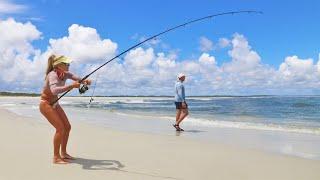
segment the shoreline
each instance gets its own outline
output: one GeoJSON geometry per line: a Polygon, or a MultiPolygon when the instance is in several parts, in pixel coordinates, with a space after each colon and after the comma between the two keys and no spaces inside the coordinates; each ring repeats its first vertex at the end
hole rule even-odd
{"type": "MultiPolygon", "coordinates": [[[[251,95],[190,95],[186,98],[208,98],[206,97],[217,98],[230,97],[239,98],[243,97],[244,98],[249,97],[247,98],[254,97],[320,97],[320,95],[307,95],[309,94],[301,95],[292,95],[274,94],[255,94],[251,95]]],[[[119,97],[124,97],[135,98],[133,97],[142,98],[146,98],[150,97],[155,98],[174,98],[174,96],[166,95],[156,95],[158,96],[152,95],[111,95],[109,96],[97,95],[92,97],[104,97],[108,98],[119,97]]],[[[28,93],[10,92],[0,92],[0,97],[40,97],[41,94],[33,93],[28,93]]],[[[77,96],[71,95],[69,96],[64,96],[67,97],[91,97],[90,95],[79,95],[77,96]]]]}
{"type": "Polygon", "coordinates": [[[0,107],[0,125],[3,129],[0,136],[4,146],[1,155],[2,162],[1,169],[6,170],[0,175],[1,179],[64,179],[68,178],[75,179],[100,179],[104,178],[119,179],[320,179],[320,161],[299,158],[269,153],[222,144],[199,141],[181,136],[150,134],[121,131],[85,123],[72,121],[72,129],[69,146],[70,153],[79,158],[74,163],[67,165],[55,165],[51,163],[52,153],[52,138],[54,130],[48,122],[43,118],[35,120],[30,118],[17,115],[0,107]],[[10,134],[10,138],[6,137],[10,134]]]}
{"type": "MultiPolygon", "coordinates": [[[[304,158],[309,159],[320,160],[320,136],[313,133],[305,133],[304,129],[282,129],[286,127],[269,126],[266,124],[258,124],[250,123],[247,119],[248,117],[238,117],[235,122],[224,119],[216,119],[212,122],[205,119],[201,119],[191,114],[182,125],[186,132],[178,134],[182,137],[198,141],[205,141],[209,143],[218,143],[230,145],[243,148],[252,149],[265,152],[304,158]],[[292,130],[296,130],[299,132],[292,132],[292,130]]],[[[160,112],[156,117],[153,110],[153,112],[141,114],[137,112],[123,111],[121,109],[99,108],[89,108],[82,105],[86,100],[82,98],[75,98],[69,97],[60,103],[64,108],[68,116],[72,122],[88,123],[97,126],[101,126],[118,131],[134,133],[139,133],[163,135],[175,136],[176,134],[171,124],[174,122],[174,114],[163,116],[160,112]]],[[[22,97],[12,98],[1,98],[0,108],[5,108],[16,114],[34,118],[34,121],[40,122],[38,119],[42,116],[38,109],[38,98],[22,97]]],[[[128,106],[136,107],[138,105],[131,105],[131,103],[140,103],[146,100],[143,98],[102,98],[97,101],[103,104],[122,102],[128,106]]],[[[150,100],[146,99],[147,103],[150,100]]]]}

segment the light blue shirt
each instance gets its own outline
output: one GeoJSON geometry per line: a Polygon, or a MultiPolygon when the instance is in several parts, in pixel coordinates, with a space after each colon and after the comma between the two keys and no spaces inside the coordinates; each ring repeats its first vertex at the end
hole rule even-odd
{"type": "Polygon", "coordinates": [[[175,84],[175,102],[184,102],[185,100],[185,89],[183,83],[181,81],[177,81],[175,84]]]}

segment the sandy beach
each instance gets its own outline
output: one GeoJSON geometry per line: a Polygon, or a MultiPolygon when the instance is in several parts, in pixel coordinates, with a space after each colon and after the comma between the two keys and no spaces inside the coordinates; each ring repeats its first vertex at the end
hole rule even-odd
{"type": "Polygon", "coordinates": [[[81,180],[94,179],[191,179],[279,179],[310,179],[320,179],[320,161],[304,159],[269,153],[220,144],[210,143],[203,141],[198,141],[179,136],[159,135],[118,131],[85,123],[73,122],[72,133],[70,138],[69,149],[70,153],[79,158],[71,164],[65,165],[58,165],[52,164],[52,136],[54,132],[53,128],[43,119],[39,121],[30,118],[17,115],[4,109],[0,109],[1,145],[1,167],[0,179],[6,180],[31,179],[35,180],[40,179],[52,180],[65,179],[77,179],[81,180]]]}

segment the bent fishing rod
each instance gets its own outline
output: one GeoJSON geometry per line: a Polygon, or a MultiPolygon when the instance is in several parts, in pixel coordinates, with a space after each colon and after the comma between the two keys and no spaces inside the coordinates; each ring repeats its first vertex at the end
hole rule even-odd
{"type": "MultiPolygon", "coordinates": [[[[87,75],[82,78],[79,82],[81,83],[94,73],[106,65],[124,54],[133,49],[140,46],[141,45],[164,34],[174,30],[196,22],[202,21],[208,19],[210,19],[214,17],[227,15],[231,15],[243,13],[248,13],[263,14],[263,12],[262,11],[248,10],[244,10],[242,11],[233,11],[220,13],[207,16],[192,20],[176,26],[170,28],[152,36],[151,36],[143,41],[134,45],[115,56],[109,60],[108,60],[103,64],[97,68],[87,75]]],[[[88,86],[84,84],[79,89],[79,93],[81,94],[86,93],[84,92],[88,90],[88,86]]],[[[51,104],[54,104],[72,90],[70,89],[64,93],[56,100],[51,104]]]]}

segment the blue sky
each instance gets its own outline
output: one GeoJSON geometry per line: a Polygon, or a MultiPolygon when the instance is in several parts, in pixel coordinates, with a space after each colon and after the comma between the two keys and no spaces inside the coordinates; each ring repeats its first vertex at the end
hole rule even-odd
{"type": "MultiPolygon", "coordinates": [[[[287,55],[293,55],[297,54],[303,58],[311,57],[317,59],[320,50],[319,45],[320,35],[320,23],[317,23],[320,18],[320,11],[319,13],[320,2],[315,0],[299,1],[254,1],[240,0],[228,1],[200,0],[187,2],[166,0],[160,1],[133,1],[125,0],[111,1],[93,0],[89,1],[35,0],[30,1],[21,0],[13,2],[27,5],[30,9],[25,13],[20,15],[16,15],[17,19],[26,17],[41,18],[41,21],[34,21],[40,31],[44,33],[43,39],[38,42],[40,48],[45,49],[48,43],[48,39],[62,36],[67,34],[67,28],[74,23],[95,28],[102,37],[109,37],[120,45],[119,51],[123,50],[137,42],[131,39],[136,34],[143,36],[148,36],[174,25],[178,24],[191,19],[221,12],[246,9],[263,11],[265,15],[239,15],[232,17],[219,17],[213,21],[195,24],[190,27],[178,30],[161,38],[173,48],[181,51],[180,56],[187,58],[193,54],[199,54],[197,39],[201,36],[206,36],[214,41],[221,37],[230,37],[233,33],[238,32],[245,35],[250,42],[251,46],[259,53],[265,63],[278,66],[287,55]]],[[[219,51],[214,54],[222,59],[226,56],[224,51],[220,52],[219,51]]]]}
{"type": "MultiPolygon", "coordinates": [[[[188,67],[178,69],[190,75],[189,87],[198,88],[201,83],[206,81],[208,76],[214,80],[210,82],[210,87],[206,87],[204,93],[211,94],[211,89],[218,93],[241,94],[299,94],[303,88],[307,86],[306,94],[318,94],[318,77],[320,73],[319,54],[320,26],[318,22],[320,18],[320,2],[308,0],[302,1],[253,1],[243,0],[217,1],[211,0],[183,1],[172,1],[168,0],[156,1],[133,1],[125,0],[111,1],[93,0],[89,1],[35,0],[0,0],[0,18],[0,22],[8,22],[8,18],[14,19],[14,24],[22,23],[25,28],[30,21],[33,34],[26,35],[25,39],[20,42],[26,46],[31,45],[34,49],[20,54],[27,54],[26,61],[33,61],[33,66],[39,61],[43,62],[47,53],[59,49],[50,39],[63,44],[63,38],[68,38],[68,44],[73,44],[70,33],[88,32],[93,29],[97,31],[93,35],[99,36],[98,44],[107,39],[117,48],[111,50],[102,45],[109,54],[115,55],[140,41],[142,37],[147,37],[171,27],[189,20],[212,14],[230,11],[245,10],[254,10],[263,11],[264,15],[256,14],[242,14],[231,16],[221,16],[214,19],[194,24],[167,34],[161,37],[158,43],[144,46],[126,57],[122,58],[118,68],[127,68],[140,66],[139,63],[133,63],[137,56],[141,56],[146,68],[142,74],[132,74],[137,76],[136,88],[147,82],[137,77],[159,75],[148,72],[159,69],[153,66],[158,63],[159,57],[161,62],[167,62],[165,72],[177,73],[168,66],[172,64],[188,67]],[[207,70],[202,69],[201,59],[212,64],[212,74],[207,70]],[[206,50],[201,50],[201,39],[206,39],[213,46],[206,50]],[[227,39],[229,43],[227,47],[218,48],[221,37],[227,39]],[[14,7],[9,12],[2,10],[1,6],[14,7]],[[43,57],[37,60],[37,48],[43,57]],[[165,60],[161,59],[158,53],[164,53],[165,60]],[[244,69],[235,68],[244,64],[244,69]],[[69,29],[76,23],[72,32],[69,29]],[[147,61],[151,55],[154,60],[147,61]],[[262,88],[260,84],[269,84],[262,88]],[[201,76],[196,73],[201,72],[201,76]]],[[[0,85],[0,90],[15,90],[20,88],[22,84],[12,85],[0,85]]],[[[95,60],[82,62],[99,64],[103,63],[104,56],[97,56],[95,60]]],[[[39,92],[40,87],[25,87],[25,91],[39,92]]],[[[117,85],[129,88],[133,85],[123,81],[117,85]]],[[[3,51],[9,48],[16,49],[8,44],[4,44],[3,51]]],[[[168,94],[170,90],[169,85],[166,91],[156,93],[168,94]]],[[[170,78],[160,82],[168,84],[170,78]]],[[[128,72],[123,69],[120,74],[128,72]]],[[[79,53],[72,57],[80,57],[79,53]]],[[[150,87],[158,88],[150,83],[150,87]]],[[[144,92],[137,90],[136,94],[144,92]]],[[[4,25],[3,28],[11,28],[4,25]]]]}

